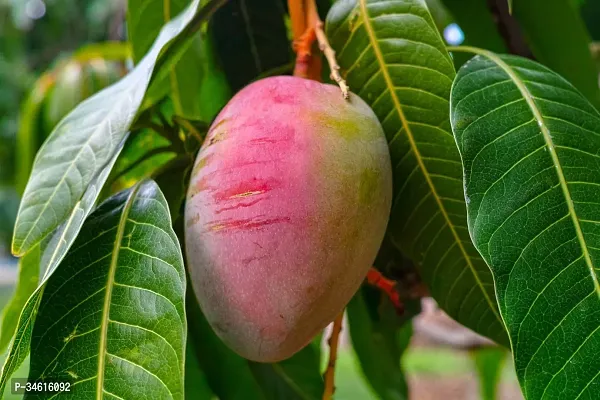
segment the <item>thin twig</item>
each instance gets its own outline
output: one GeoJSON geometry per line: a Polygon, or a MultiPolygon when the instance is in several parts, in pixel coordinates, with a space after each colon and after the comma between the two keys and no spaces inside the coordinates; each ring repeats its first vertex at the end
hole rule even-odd
{"type": "Polygon", "coordinates": [[[342,328],[343,312],[334,320],[331,335],[328,342],[330,348],[329,359],[324,376],[325,386],[322,399],[325,400],[331,400],[335,389],[334,383],[335,373],[335,368],[337,357],[337,353],[340,333],[342,328]]]}
{"type": "Polygon", "coordinates": [[[349,99],[349,88],[346,82],[339,73],[340,67],[337,62],[335,55],[336,53],[330,45],[326,35],[323,29],[323,22],[319,20],[316,24],[315,29],[316,38],[320,49],[323,53],[329,65],[331,71],[330,78],[338,84],[342,92],[344,99],[349,99]]]}

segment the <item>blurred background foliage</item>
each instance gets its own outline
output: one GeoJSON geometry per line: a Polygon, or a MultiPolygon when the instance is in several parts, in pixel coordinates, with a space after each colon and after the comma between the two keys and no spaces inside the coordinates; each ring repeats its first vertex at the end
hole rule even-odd
{"type": "MultiPolygon", "coordinates": [[[[126,34],[124,20],[126,0],[0,0],[0,255],[7,250],[18,205],[16,182],[17,144],[16,136],[23,119],[28,117],[24,103],[38,77],[84,44],[110,40],[123,40],[126,34]]],[[[42,136],[33,138],[35,148],[39,146],[54,124],[77,103],[109,82],[111,71],[102,71],[98,74],[96,69],[105,70],[113,67],[99,65],[95,63],[87,66],[73,65],[64,72],[70,76],[59,77],[67,85],[72,85],[70,90],[60,90],[43,93],[51,98],[42,99],[47,107],[40,112],[41,119],[24,123],[41,124],[36,131],[42,136]],[[74,83],[78,89],[71,88],[74,83]]]]}

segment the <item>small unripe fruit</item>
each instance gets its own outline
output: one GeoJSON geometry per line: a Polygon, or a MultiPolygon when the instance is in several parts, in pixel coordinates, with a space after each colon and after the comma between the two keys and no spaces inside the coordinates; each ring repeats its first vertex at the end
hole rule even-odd
{"type": "Polygon", "coordinates": [[[359,287],[374,260],[383,238],[390,212],[392,193],[392,175],[388,147],[381,126],[372,110],[357,95],[345,100],[337,87],[295,77],[272,77],[253,83],[238,93],[222,111],[212,125],[194,166],[186,206],[186,251],[193,287],[202,309],[214,330],[236,352],[249,359],[264,362],[275,362],[289,357],[299,350],[339,314],[359,287]]]}

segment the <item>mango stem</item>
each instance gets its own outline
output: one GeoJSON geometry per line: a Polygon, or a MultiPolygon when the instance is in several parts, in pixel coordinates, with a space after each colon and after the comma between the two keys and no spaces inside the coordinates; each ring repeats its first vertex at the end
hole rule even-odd
{"type": "Polygon", "coordinates": [[[399,316],[404,313],[404,306],[401,300],[399,291],[397,289],[397,282],[389,279],[385,277],[382,273],[375,268],[371,267],[367,275],[367,282],[371,285],[375,286],[388,296],[392,302],[399,316]]]}
{"type": "Polygon", "coordinates": [[[334,380],[335,376],[335,368],[337,357],[337,353],[340,333],[342,328],[343,312],[334,320],[332,331],[328,343],[330,348],[328,365],[324,375],[325,387],[323,394],[322,400],[331,400],[335,390],[334,380]]]}
{"type": "Polygon", "coordinates": [[[330,78],[336,82],[340,88],[340,89],[345,100],[349,98],[349,88],[346,82],[339,73],[340,67],[337,62],[335,55],[336,53],[330,45],[326,35],[323,29],[323,21],[318,20],[315,27],[315,32],[319,47],[325,56],[330,68],[330,78]]]}

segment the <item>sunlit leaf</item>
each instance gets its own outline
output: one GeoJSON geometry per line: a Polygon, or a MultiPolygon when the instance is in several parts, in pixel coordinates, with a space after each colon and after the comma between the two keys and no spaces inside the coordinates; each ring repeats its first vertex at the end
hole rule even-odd
{"type": "Polygon", "coordinates": [[[12,249],[14,254],[22,255],[45,238],[69,217],[74,207],[84,194],[89,184],[108,163],[125,137],[137,113],[153,74],[155,64],[168,65],[165,59],[174,45],[169,45],[172,41],[181,44],[182,40],[177,40],[177,35],[185,31],[188,24],[194,25],[208,17],[215,10],[215,4],[198,11],[199,0],[195,0],[179,17],[174,19],[162,29],[151,50],[142,60],[133,71],[117,83],[107,88],[78,105],[55,129],[39,151],[34,164],[32,174],[25,191],[17,219],[12,249]]]}
{"type": "Polygon", "coordinates": [[[427,9],[421,0],[342,0],[334,4],[327,18],[327,33],[337,54],[341,69],[352,90],[360,96],[372,107],[382,124],[390,147],[394,178],[394,199],[388,232],[393,243],[416,264],[432,295],[449,315],[466,326],[503,344],[507,344],[506,334],[497,309],[492,276],[488,267],[471,243],[467,227],[466,209],[463,192],[461,162],[450,128],[449,115],[450,90],[455,71],[444,44],[427,9]]]}
{"type": "Polygon", "coordinates": [[[461,68],[452,89],[451,116],[454,133],[463,161],[470,234],[477,248],[490,267],[494,275],[499,306],[510,335],[517,373],[526,399],[596,399],[600,385],[600,292],[599,278],[600,268],[600,113],[566,80],[536,62],[515,56],[499,56],[484,50],[463,47],[463,50],[480,54],[461,68]]]}

